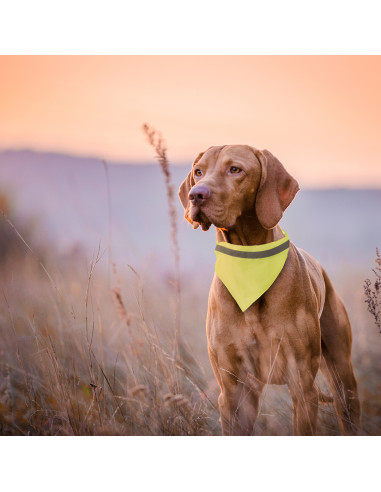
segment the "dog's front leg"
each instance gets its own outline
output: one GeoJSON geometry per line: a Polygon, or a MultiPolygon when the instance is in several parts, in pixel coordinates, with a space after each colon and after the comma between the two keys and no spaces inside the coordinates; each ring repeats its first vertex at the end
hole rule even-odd
{"type": "Polygon", "coordinates": [[[222,430],[222,435],[252,435],[254,432],[254,428],[258,413],[258,406],[260,395],[264,386],[260,381],[252,377],[249,372],[244,377],[245,371],[240,371],[230,366],[223,354],[221,358],[225,361],[219,364],[216,354],[209,345],[208,350],[211,364],[221,390],[218,400],[222,430]]]}
{"type": "Polygon", "coordinates": [[[230,385],[223,384],[222,390],[218,400],[221,420],[222,430],[223,435],[253,435],[255,423],[258,415],[258,407],[260,392],[252,389],[247,385],[237,381],[235,382],[230,381],[230,385]]]}

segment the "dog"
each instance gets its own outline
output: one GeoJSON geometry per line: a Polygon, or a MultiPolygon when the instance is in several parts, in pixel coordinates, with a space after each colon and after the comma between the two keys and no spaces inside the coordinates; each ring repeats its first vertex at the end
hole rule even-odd
{"type": "MultiPolygon", "coordinates": [[[[218,275],[214,276],[208,299],[207,326],[208,353],[212,367],[220,388],[218,402],[223,435],[254,435],[261,393],[266,384],[287,385],[292,399],[293,409],[292,427],[294,435],[316,435],[317,426],[318,402],[334,402],[342,434],[357,435],[360,427],[360,406],[356,381],[351,361],[352,334],[349,319],[343,303],[321,265],[309,254],[287,242],[289,247],[284,266],[271,286],[243,312],[218,275]],[[322,394],[314,381],[320,368],[332,391],[332,397],[322,394]]],[[[286,170],[279,160],[266,150],[261,151],[247,145],[212,146],[197,156],[188,175],[180,186],[179,197],[185,210],[185,217],[195,229],[200,226],[205,231],[214,225],[217,231],[217,242],[237,249],[237,246],[265,245],[282,240],[284,233],[278,224],[299,189],[298,183],[286,170]]]]}

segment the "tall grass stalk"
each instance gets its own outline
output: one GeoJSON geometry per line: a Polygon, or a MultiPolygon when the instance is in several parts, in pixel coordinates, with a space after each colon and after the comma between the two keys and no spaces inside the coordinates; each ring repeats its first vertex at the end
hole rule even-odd
{"type": "MultiPolygon", "coordinates": [[[[110,275],[110,268],[113,260],[112,249],[112,209],[111,198],[110,183],[108,165],[106,161],[102,160],[106,176],[107,196],[108,221],[108,278],[110,275]]],[[[109,279],[110,283],[110,277],[109,279]]]]}
{"type": "Polygon", "coordinates": [[[177,222],[176,198],[171,178],[170,166],[167,156],[167,149],[161,134],[151,126],[146,123],[143,126],[143,131],[147,138],[148,142],[156,151],[156,157],[164,175],[167,194],[171,232],[172,252],[173,252],[175,275],[174,283],[175,293],[175,309],[174,332],[174,358],[178,364],[180,361],[179,339],[180,335],[180,302],[181,298],[180,281],[180,274],[179,259],[180,261],[177,222]]]}

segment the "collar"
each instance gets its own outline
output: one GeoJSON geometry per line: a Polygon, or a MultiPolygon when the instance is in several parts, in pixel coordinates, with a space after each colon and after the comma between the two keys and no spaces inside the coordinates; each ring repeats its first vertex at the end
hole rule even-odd
{"type": "Polygon", "coordinates": [[[235,245],[225,242],[218,242],[215,249],[216,259],[215,271],[217,275],[229,291],[243,312],[249,307],[272,286],[282,270],[286,261],[288,254],[290,242],[286,232],[282,231],[285,235],[281,239],[267,244],[250,246],[235,245]]]}

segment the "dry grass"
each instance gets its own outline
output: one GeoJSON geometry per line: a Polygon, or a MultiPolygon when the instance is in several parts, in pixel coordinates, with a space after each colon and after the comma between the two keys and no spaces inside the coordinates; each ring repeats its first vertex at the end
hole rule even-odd
{"type": "MultiPolygon", "coordinates": [[[[129,265],[112,265],[112,285],[109,286],[109,264],[99,247],[91,261],[81,252],[59,258],[48,245],[41,246],[32,231],[3,216],[0,220],[0,377],[0,435],[217,435],[221,433],[217,406],[218,388],[209,363],[206,347],[205,325],[208,285],[193,277],[181,277],[181,333],[177,335],[178,357],[173,353],[176,322],[177,299],[172,279],[152,274],[155,269],[148,265],[138,271],[129,265]]],[[[362,288],[362,272],[337,271],[333,280],[348,307],[353,326],[353,360],[363,406],[362,434],[381,434],[381,419],[379,337],[366,310],[362,288]]],[[[266,392],[255,431],[256,435],[291,435],[291,403],[286,387],[270,387],[266,392]]],[[[337,435],[339,431],[333,405],[319,406],[319,435],[337,435]]],[[[7,202],[3,199],[3,209],[9,213],[7,202]]],[[[326,391],[323,380],[319,385],[326,391]]]]}
{"type": "Polygon", "coordinates": [[[373,284],[370,279],[366,279],[364,283],[365,301],[368,307],[368,310],[373,317],[380,334],[381,332],[381,320],[379,307],[380,305],[379,298],[381,290],[381,256],[379,252],[378,248],[376,248],[376,267],[372,270],[376,278],[373,284]]]}
{"type": "Polygon", "coordinates": [[[65,435],[210,435],[218,433],[218,414],[214,395],[209,391],[203,367],[196,360],[189,346],[180,339],[180,287],[177,230],[173,188],[163,142],[151,129],[149,137],[157,150],[167,186],[176,275],[175,281],[142,275],[129,265],[119,275],[117,265],[112,263],[114,286],[109,288],[107,265],[99,247],[90,263],[81,253],[58,259],[48,248],[43,250],[31,246],[35,238],[30,230],[20,231],[6,215],[10,211],[6,198],[2,198],[3,213],[0,232],[5,232],[1,258],[1,289],[4,302],[0,311],[1,329],[0,338],[1,361],[0,370],[0,434],[65,435]]]}
{"type": "Polygon", "coordinates": [[[57,279],[57,289],[64,293],[61,298],[32,253],[28,252],[16,265],[10,258],[2,267],[2,281],[1,338],[0,433],[5,434],[65,435],[209,435],[217,432],[217,415],[214,403],[209,400],[206,392],[207,386],[202,371],[188,348],[181,343],[182,365],[177,364],[169,350],[173,340],[173,313],[171,309],[164,310],[157,316],[158,305],[168,305],[167,293],[156,295],[155,290],[162,290],[151,280],[147,281],[129,268],[119,277],[114,265],[115,286],[108,292],[106,268],[99,267],[103,260],[97,254],[86,272],[82,258],[73,259],[63,270],[52,273],[57,279]]]}

